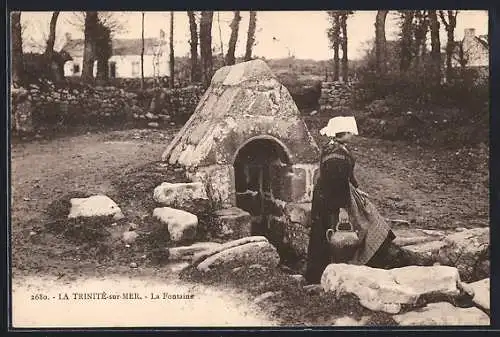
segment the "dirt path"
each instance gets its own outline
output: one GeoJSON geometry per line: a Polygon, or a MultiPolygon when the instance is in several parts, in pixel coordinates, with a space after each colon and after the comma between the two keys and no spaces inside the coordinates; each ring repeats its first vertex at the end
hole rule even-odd
{"type": "Polygon", "coordinates": [[[86,276],[73,280],[60,280],[48,276],[38,277],[34,276],[15,279],[13,286],[13,327],[157,327],[194,326],[274,326],[278,323],[270,319],[244,295],[227,288],[217,288],[204,285],[181,282],[173,277],[158,277],[138,275],[136,270],[127,275],[113,274],[102,276],[86,276]],[[127,294],[131,294],[132,299],[126,299],[127,294]],[[46,298],[40,300],[32,299],[41,297],[46,298]]]}
{"type": "MultiPolygon", "coordinates": [[[[13,223],[19,222],[21,217],[28,215],[33,217],[40,216],[42,212],[52,200],[65,193],[72,190],[86,190],[92,193],[108,193],[112,187],[110,180],[117,171],[133,166],[139,166],[159,159],[176,130],[171,130],[167,132],[144,132],[140,130],[130,130],[128,131],[117,131],[109,133],[91,134],[61,138],[50,141],[38,141],[21,144],[14,144],[11,151],[12,205],[13,223]]],[[[13,227],[14,231],[19,228],[13,227]]]]}

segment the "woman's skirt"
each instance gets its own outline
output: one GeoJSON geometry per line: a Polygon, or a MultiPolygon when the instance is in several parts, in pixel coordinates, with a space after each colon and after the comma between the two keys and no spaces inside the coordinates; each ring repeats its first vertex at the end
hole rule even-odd
{"type": "Polygon", "coordinates": [[[363,234],[362,242],[356,253],[350,263],[354,264],[363,265],[367,264],[375,255],[382,248],[387,246],[388,242],[391,242],[395,237],[386,221],[380,214],[373,203],[359,193],[354,186],[350,184],[350,204],[348,208],[349,218],[355,229],[359,230],[363,234]]]}

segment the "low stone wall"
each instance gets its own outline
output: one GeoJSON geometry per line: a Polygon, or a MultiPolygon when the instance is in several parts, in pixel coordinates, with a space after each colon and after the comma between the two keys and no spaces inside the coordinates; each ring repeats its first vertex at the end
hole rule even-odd
{"type": "Polygon", "coordinates": [[[322,82],[321,96],[319,100],[320,112],[324,114],[334,114],[338,111],[346,107],[350,106],[352,101],[352,97],[353,85],[348,83],[338,82],[322,82]]]}
{"type": "Polygon", "coordinates": [[[93,86],[68,82],[64,85],[55,85],[51,83],[32,84],[25,88],[12,88],[12,107],[11,111],[12,131],[14,135],[28,135],[34,133],[55,132],[73,127],[86,126],[120,125],[132,123],[144,126],[148,123],[151,128],[174,122],[185,122],[193,112],[203,92],[202,88],[198,86],[190,86],[176,89],[156,88],[136,93],[127,91],[111,86],[93,86]]]}

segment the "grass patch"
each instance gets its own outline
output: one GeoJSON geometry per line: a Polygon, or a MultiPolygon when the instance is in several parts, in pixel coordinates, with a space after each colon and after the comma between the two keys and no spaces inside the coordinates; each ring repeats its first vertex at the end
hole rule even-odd
{"type": "Polygon", "coordinates": [[[253,266],[243,266],[238,269],[233,269],[221,267],[205,273],[199,272],[196,268],[191,267],[183,271],[180,275],[181,279],[213,286],[231,287],[249,294],[250,298],[254,298],[266,292],[276,292],[276,294],[257,304],[266,312],[285,326],[310,325],[323,325],[327,322],[331,322],[338,317],[348,316],[358,320],[365,316],[370,316],[369,325],[397,325],[389,314],[381,313],[376,314],[362,307],[355,296],[347,295],[337,298],[332,293],[318,292],[308,292],[303,289],[302,284],[285,273],[278,268],[268,268],[261,266],[253,266]]]}

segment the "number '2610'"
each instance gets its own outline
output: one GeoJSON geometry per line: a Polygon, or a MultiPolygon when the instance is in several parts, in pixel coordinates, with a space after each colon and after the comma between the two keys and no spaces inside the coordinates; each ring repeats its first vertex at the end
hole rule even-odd
{"type": "Polygon", "coordinates": [[[48,298],[48,296],[43,294],[34,294],[32,295],[31,296],[31,300],[47,300],[48,298]]]}

